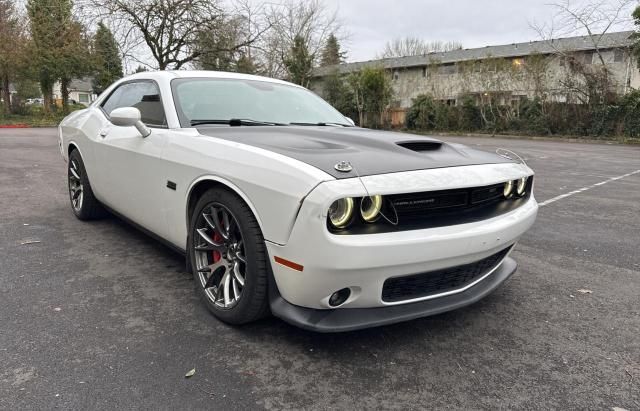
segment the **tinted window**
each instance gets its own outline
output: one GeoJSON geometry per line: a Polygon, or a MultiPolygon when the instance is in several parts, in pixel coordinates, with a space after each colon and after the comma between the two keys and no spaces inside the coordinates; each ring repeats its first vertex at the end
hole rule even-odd
{"type": "Polygon", "coordinates": [[[139,109],[141,113],[141,119],[145,124],[153,126],[166,126],[166,121],[163,106],[160,97],[160,93],[157,85],[153,82],[134,82],[124,84],[117,88],[107,99],[102,105],[104,111],[109,115],[115,108],[130,107],[134,107],[139,109]]]}

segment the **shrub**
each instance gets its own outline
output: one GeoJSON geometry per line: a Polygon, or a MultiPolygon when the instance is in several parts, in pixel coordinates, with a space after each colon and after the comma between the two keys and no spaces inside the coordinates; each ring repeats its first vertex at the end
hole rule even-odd
{"type": "Polygon", "coordinates": [[[406,122],[409,129],[425,130],[426,131],[435,129],[436,117],[436,103],[430,95],[421,95],[412,100],[412,105],[408,111],[406,117],[406,122]]]}
{"type": "Polygon", "coordinates": [[[562,135],[587,136],[595,138],[620,136],[640,138],[640,91],[636,90],[607,104],[577,104],[554,102],[545,102],[539,99],[525,99],[517,106],[486,105],[482,108],[477,106],[475,100],[470,96],[465,97],[459,106],[450,106],[427,95],[421,95],[415,98],[407,112],[406,125],[409,129],[429,131],[461,131],[506,132],[533,135],[562,135]]]}
{"type": "Polygon", "coordinates": [[[635,138],[640,137],[640,90],[635,90],[622,98],[619,112],[622,134],[626,136],[635,138]]]}

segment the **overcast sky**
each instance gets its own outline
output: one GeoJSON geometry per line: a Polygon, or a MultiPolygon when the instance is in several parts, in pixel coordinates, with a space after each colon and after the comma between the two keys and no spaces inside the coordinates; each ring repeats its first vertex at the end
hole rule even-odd
{"type": "Polygon", "coordinates": [[[390,39],[408,36],[420,37],[426,40],[457,41],[462,43],[465,48],[482,47],[488,45],[508,44],[538,39],[536,34],[530,27],[530,22],[535,21],[543,22],[551,20],[553,11],[548,5],[553,0],[356,0],[324,0],[329,4],[337,8],[345,29],[349,36],[346,46],[348,50],[348,61],[359,61],[371,59],[384,48],[385,43],[390,39]]]}

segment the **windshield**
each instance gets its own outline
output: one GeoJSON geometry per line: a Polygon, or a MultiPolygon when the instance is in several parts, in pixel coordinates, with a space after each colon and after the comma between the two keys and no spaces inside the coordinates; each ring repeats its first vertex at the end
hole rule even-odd
{"type": "Polygon", "coordinates": [[[344,116],[315,94],[303,88],[288,85],[256,80],[204,78],[184,78],[172,80],[172,88],[177,111],[182,127],[189,127],[193,124],[237,119],[248,120],[261,123],[282,124],[300,123],[309,124],[338,124],[348,126],[348,122],[344,116]]]}

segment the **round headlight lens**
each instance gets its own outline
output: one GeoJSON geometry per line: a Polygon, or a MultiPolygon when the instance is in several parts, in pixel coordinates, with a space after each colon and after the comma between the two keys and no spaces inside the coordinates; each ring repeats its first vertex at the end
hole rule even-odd
{"type": "Polygon", "coordinates": [[[353,214],[354,204],[353,198],[344,198],[335,201],[330,207],[328,212],[329,220],[334,227],[339,228],[343,228],[347,226],[350,222],[353,214]]]}
{"type": "Polygon", "coordinates": [[[505,198],[508,198],[512,196],[514,189],[514,183],[513,181],[509,181],[504,184],[504,189],[503,193],[505,198]]]}
{"type": "Polygon", "coordinates": [[[375,196],[363,197],[361,204],[361,214],[363,219],[367,222],[373,222],[377,220],[380,215],[381,210],[383,202],[382,196],[378,195],[373,195],[375,196]]]}
{"type": "Polygon", "coordinates": [[[522,177],[524,178],[521,178],[517,181],[516,192],[518,196],[523,196],[525,193],[526,188],[526,184],[528,179],[527,177],[522,177]]]}

